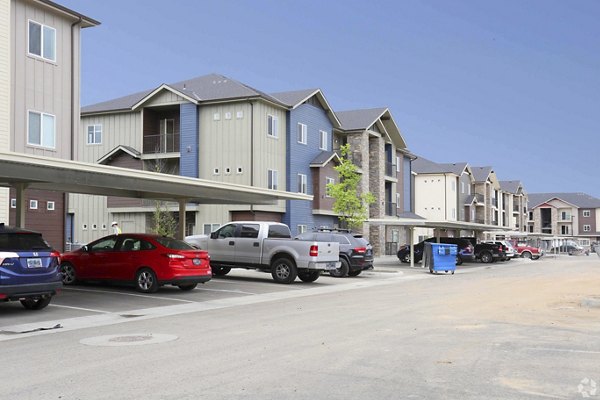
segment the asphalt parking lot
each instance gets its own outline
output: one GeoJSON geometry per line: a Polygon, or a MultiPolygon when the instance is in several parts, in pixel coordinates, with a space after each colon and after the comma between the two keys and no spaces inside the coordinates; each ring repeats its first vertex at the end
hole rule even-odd
{"type": "MultiPolygon", "coordinates": [[[[358,277],[334,278],[324,273],[316,282],[306,283],[296,280],[293,284],[287,285],[276,284],[271,278],[270,274],[252,270],[234,269],[227,276],[215,278],[189,292],[184,292],[173,286],[164,286],[155,294],[141,294],[132,287],[90,283],[65,286],[45,310],[34,312],[24,310],[19,302],[0,303],[0,341],[38,334],[53,330],[68,330],[122,323],[138,319],[144,319],[255,302],[267,301],[272,298],[285,298],[346,290],[356,287],[372,286],[403,279],[423,279],[431,276],[418,264],[412,268],[408,265],[399,263],[396,257],[389,256],[377,258],[374,270],[363,271],[358,277]]],[[[506,263],[483,264],[479,263],[465,263],[457,268],[457,273],[466,273],[484,268],[500,268],[504,265],[512,265],[532,261],[516,259],[506,263]]]]}

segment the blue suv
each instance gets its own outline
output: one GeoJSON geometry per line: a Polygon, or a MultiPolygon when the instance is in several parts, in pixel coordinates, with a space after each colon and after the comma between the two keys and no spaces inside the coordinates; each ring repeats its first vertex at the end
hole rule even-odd
{"type": "Polygon", "coordinates": [[[49,244],[45,241],[40,233],[17,228],[12,228],[0,223],[0,301],[12,301],[19,300],[26,309],[37,310],[44,308],[50,303],[51,299],[62,287],[61,276],[59,271],[60,253],[53,250],[49,244]]]}

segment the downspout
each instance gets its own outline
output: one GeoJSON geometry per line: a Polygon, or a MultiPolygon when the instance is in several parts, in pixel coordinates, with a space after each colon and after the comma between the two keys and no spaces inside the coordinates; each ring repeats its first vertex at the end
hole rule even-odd
{"type": "Polygon", "coordinates": [[[444,174],[444,178],[445,183],[444,188],[444,200],[445,202],[444,207],[445,213],[444,211],[445,217],[445,221],[449,220],[447,218],[447,174],[444,174]]]}
{"type": "Polygon", "coordinates": [[[82,18],[80,16],[71,26],[71,89],[70,100],[71,106],[70,137],[70,159],[74,160],[74,153],[75,132],[74,134],[75,125],[74,121],[75,117],[75,64],[75,41],[74,28],[82,22],[82,18]]]}

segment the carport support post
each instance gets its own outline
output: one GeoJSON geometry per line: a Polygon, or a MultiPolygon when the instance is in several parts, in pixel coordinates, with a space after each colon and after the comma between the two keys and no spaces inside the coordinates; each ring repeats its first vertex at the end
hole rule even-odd
{"type": "Polygon", "coordinates": [[[16,217],[15,226],[21,228],[25,228],[25,220],[26,202],[25,191],[28,185],[24,183],[18,183],[14,185],[16,192],[16,217]]]}
{"type": "Polygon", "coordinates": [[[414,269],[414,226],[410,226],[409,229],[409,233],[410,255],[410,267],[414,269]]]}
{"type": "Polygon", "coordinates": [[[180,199],[179,201],[178,199],[179,207],[179,221],[178,228],[177,239],[183,240],[185,236],[186,218],[186,199],[180,199]]]}

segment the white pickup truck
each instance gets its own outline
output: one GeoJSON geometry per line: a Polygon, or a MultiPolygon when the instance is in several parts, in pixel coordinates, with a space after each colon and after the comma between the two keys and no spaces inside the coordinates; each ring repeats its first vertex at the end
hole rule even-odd
{"type": "Polygon", "coordinates": [[[208,251],[211,260],[210,264],[215,275],[225,275],[233,268],[256,269],[271,273],[274,280],[279,283],[289,284],[298,277],[305,282],[313,282],[318,279],[323,270],[334,270],[340,267],[339,254],[339,244],[335,242],[304,241],[291,239],[291,232],[287,225],[274,222],[238,221],[224,225],[209,235],[197,235],[185,237],[185,241],[201,249],[208,251]]]}

